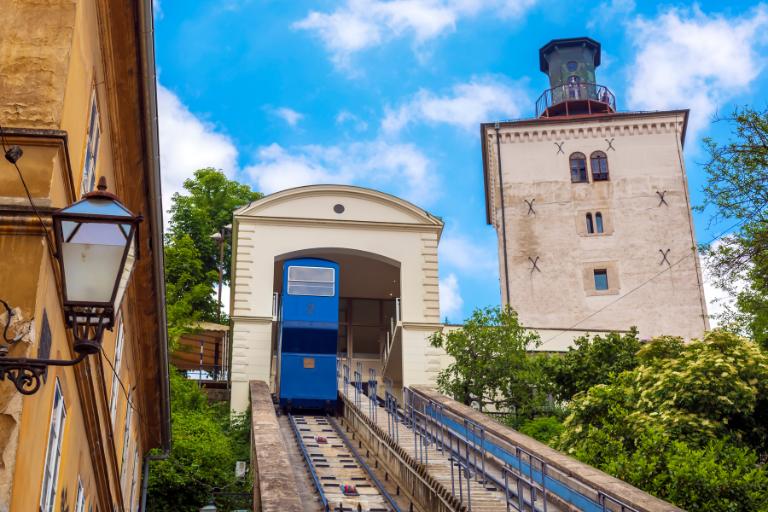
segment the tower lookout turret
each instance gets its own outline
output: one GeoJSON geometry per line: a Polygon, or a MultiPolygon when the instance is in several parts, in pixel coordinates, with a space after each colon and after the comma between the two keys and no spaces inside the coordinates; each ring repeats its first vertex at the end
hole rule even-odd
{"type": "Polygon", "coordinates": [[[542,93],[536,104],[536,117],[601,114],[615,111],[615,97],[607,87],[596,84],[595,69],[600,65],[601,49],[600,44],[591,38],[581,37],[580,38],[554,39],[539,49],[540,69],[549,76],[550,88],[542,93]]]}

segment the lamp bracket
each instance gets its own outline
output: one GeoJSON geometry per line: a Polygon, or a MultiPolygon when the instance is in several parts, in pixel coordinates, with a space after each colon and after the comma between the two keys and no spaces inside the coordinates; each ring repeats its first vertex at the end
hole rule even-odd
{"type": "Polygon", "coordinates": [[[52,359],[43,359],[23,357],[7,357],[9,346],[17,343],[23,339],[26,333],[17,333],[12,336],[8,334],[16,314],[6,301],[0,298],[0,303],[5,310],[6,318],[2,330],[4,343],[0,343],[0,381],[7,380],[11,381],[20,394],[31,395],[37,392],[41,385],[41,379],[49,366],[73,366],[79,363],[90,354],[98,352],[105,327],[111,327],[111,317],[104,318],[104,313],[80,313],[85,317],[86,323],[79,322],[78,314],[74,318],[71,327],[75,338],[74,349],[77,354],[75,358],[70,360],[52,359]],[[99,322],[93,325],[86,322],[94,320],[99,322]]]}
{"type": "Polygon", "coordinates": [[[41,382],[41,378],[49,366],[74,366],[83,360],[88,354],[80,353],[78,357],[72,360],[54,360],[48,359],[14,358],[0,357],[0,381],[7,379],[14,383],[15,387],[21,394],[28,395],[32,395],[40,388],[41,382]]]}

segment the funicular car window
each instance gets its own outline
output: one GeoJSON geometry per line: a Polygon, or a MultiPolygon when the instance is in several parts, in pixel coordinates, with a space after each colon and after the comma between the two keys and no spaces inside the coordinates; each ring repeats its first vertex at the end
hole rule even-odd
{"type": "Polygon", "coordinates": [[[288,270],[288,285],[287,294],[292,295],[329,296],[334,296],[334,290],[335,270],[332,268],[300,266],[291,266],[288,270]]]}

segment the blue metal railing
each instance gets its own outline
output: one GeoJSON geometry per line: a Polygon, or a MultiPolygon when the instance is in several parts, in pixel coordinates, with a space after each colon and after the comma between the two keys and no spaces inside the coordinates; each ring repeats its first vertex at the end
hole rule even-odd
{"type": "Polygon", "coordinates": [[[615,497],[593,488],[587,483],[579,481],[555,468],[530,451],[488,434],[483,427],[468,419],[445,411],[444,407],[409,389],[404,395],[406,399],[405,408],[414,429],[429,432],[432,439],[465,467],[474,471],[475,478],[480,482],[491,481],[505,490],[508,511],[510,506],[517,510],[546,510],[551,498],[587,512],[605,512],[610,511],[633,512],[637,510],[615,497]],[[486,461],[490,457],[504,464],[499,478],[492,475],[487,471],[486,461]]]}

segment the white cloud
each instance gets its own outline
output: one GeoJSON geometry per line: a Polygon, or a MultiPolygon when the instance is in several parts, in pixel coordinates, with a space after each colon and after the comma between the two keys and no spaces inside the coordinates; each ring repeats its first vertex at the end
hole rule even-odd
{"type": "MultiPolygon", "coordinates": [[[[736,295],[749,285],[746,281],[739,279],[729,284],[730,290],[725,290],[717,286],[713,272],[712,263],[708,258],[702,257],[700,263],[702,268],[703,284],[705,298],[707,305],[707,311],[710,318],[710,327],[714,328],[718,326],[718,319],[724,312],[736,310],[736,295]]],[[[712,243],[712,250],[716,250],[723,243],[722,239],[712,243]]]]}
{"type": "Polygon", "coordinates": [[[304,118],[304,115],[290,108],[285,107],[281,107],[274,110],[274,114],[280,118],[292,127],[296,126],[298,122],[304,118]]]}
{"type": "Polygon", "coordinates": [[[463,300],[460,293],[458,280],[455,274],[451,273],[444,278],[439,280],[439,294],[441,318],[447,318],[456,324],[462,320],[460,317],[463,305],[463,300]]]}
{"type": "Polygon", "coordinates": [[[331,12],[312,11],[304,18],[293,25],[295,29],[308,30],[315,33],[331,53],[334,63],[342,67],[348,66],[351,54],[405,36],[411,36],[417,46],[455,29],[457,21],[463,17],[473,16],[484,10],[492,12],[496,17],[511,18],[520,17],[535,4],[538,0],[347,0],[331,12]]]}
{"type": "Polygon", "coordinates": [[[495,243],[483,245],[482,241],[464,236],[452,230],[442,235],[439,246],[439,257],[441,266],[449,266],[454,269],[463,272],[467,272],[477,276],[492,274],[497,279],[498,265],[496,253],[497,248],[495,243]]]}
{"type": "Polygon", "coordinates": [[[387,108],[382,124],[383,131],[388,134],[397,133],[409,124],[420,122],[443,123],[472,131],[477,130],[480,123],[496,118],[519,118],[523,111],[521,106],[528,106],[530,102],[522,87],[516,83],[505,83],[493,77],[474,77],[470,82],[453,85],[449,94],[440,96],[430,91],[422,89],[409,101],[395,109],[387,108]]]}
{"type": "Polygon", "coordinates": [[[425,203],[434,197],[434,177],[431,161],[413,145],[398,143],[392,144],[379,140],[332,146],[304,146],[288,149],[275,143],[261,148],[257,151],[257,162],[245,169],[255,184],[257,190],[266,193],[309,184],[330,183],[358,184],[389,189],[395,193],[418,203],[425,203]]]}
{"type": "Polygon", "coordinates": [[[342,110],[336,116],[335,120],[337,125],[343,125],[348,123],[353,124],[357,131],[363,131],[367,130],[368,126],[367,122],[363,121],[360,117],[352,113],[347,110],[342,110]]]}
{"type": "Polygon", "coordinates": [[[691,10],[670,9],[653,19],[639,17],[629,23],[627,28],[637,52],[634,63],[629,67],[628,101],[632,109],[649,110],[682,108],[691,108],[690,132],[693,137],[706,126],[719,106],[748,88],[763,68],[763,58],[758,50],[765,41],[765,30],[768,26],[768,11],[763,4],[741,17],[728,18],[718,15],[708,16],[695,7],[691,10]]]}
{"type": "Polygon", "coordinates": [[[591,11],[590,19],[587,24],[587,28],[592,30],[596,28],[604,28],[610,25],[616,25],[617,21],[622,21],[635,10],[636,6],[635,0],[607,0],[602,2],[591,11]]]}
{"type": "Polygon", "coordinates": [[[233,142],[228,136],[217,131],[216,127],[199,119],[185,106],[173,92],[158,83],[158,115],[163,204],[163,209],[167,212],[171,205],[170,199],[175,192],[182,192],[184,180],[192,176],[195,170],[205,167],[213,167],[221,170],[231,178],[237,171],[237,160],[238,152],[233,142]]]}

